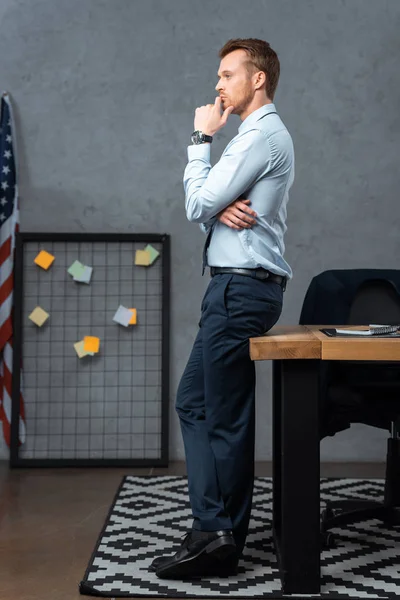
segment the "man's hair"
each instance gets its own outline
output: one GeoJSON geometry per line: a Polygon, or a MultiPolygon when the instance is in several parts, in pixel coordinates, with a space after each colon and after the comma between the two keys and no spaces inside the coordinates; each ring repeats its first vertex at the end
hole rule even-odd
{"type": "Polygon", "coordinates": [[[280,63],[277,55],[268,42],[258,39],[252,38],[244,39],[238,38],[229,40],[219,51],[219,56],[222,60],[227,54],[239,49],[245,50],[248,56],[248,60],[246,66],[251,77],[256,71],[263,71],[266,76],[266,92],[269,99],[273,100],[278,83],[280,72],[280,63]]]}

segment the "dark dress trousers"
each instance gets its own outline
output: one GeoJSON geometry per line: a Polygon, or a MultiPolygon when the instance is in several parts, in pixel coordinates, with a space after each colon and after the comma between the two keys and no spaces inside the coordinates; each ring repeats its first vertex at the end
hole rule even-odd
{"type": "Polygon", "coordinates": [[[186,455],[189,495],[194,519],[192,528],[204,531],[232,529],[239,555],[243,549],[248,529],[251,508],[254,478],[255,414],[255,366],[249,355],[249,338],[263,334],[277,322],[282,310],[283,290],[277,283],[234,274],[217,274],[211,279],[202,302],[199,330],[186,367],[178,388],[176,408],[180,421],[186,455]]]}

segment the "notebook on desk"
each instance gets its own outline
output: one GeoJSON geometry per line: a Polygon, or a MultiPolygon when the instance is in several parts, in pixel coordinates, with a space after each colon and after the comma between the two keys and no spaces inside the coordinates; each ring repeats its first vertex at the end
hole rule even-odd
{"type": "Polygon", "coordinates": [[[400,325],[375,325],[371,324],[367,329],[341,328],[324,328],[319,331],[330,337],[388,337],[393,338],[400,337],[400,325]]]}

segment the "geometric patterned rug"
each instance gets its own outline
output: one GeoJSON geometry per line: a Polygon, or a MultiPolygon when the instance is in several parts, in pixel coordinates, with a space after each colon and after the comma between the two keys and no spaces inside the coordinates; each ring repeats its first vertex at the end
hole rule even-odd
{"type": "MultiPolygon", "coordinates": [[[[319,598],[323,599],[362,598],[400,598],[400,529],[387,529],[378,519],[334,529],[337,548],[323,550],[321,556],[321,595],[282,595],[271,533],[272,501],[272,479],[263,477],[255,480],[252,514],[243,560],[239,564],[239,573],[235,576],[223,578],[210,577],[199,580],[162,580],[148,570],[148,566],[156,556],[175,552],[192,523],[186,476],[126,476],[120,485],[80,586],[80,594],[115,598],[152,597],[195,598],[319,598]]],[[[384,482],[380,479],[365,479],[321,479],[321,511],[327,500],[356,498],[365,499],[382,499],[384,482]]]]}

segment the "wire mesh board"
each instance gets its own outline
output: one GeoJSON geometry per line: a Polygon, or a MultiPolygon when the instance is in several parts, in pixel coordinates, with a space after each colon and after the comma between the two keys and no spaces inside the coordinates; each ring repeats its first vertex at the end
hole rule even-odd
{"type": "Polygon", "coordinates": [[[169,236],[152,234],[33,234],[21,233],[17,239],[15,266],[14,330],[12,437],[10,457],[11,466],[101,466],[114,465],[145,466],[165,466],[168,459],[169,340],[169,236]],[[20,381],[19,372],[22,367],[22,391],[25,409],[26,437],[21,445],[18,440],[20,381]],[[34,262],[43,250],[56,258],[51,265],[43,268],[34,262]],[[138,265],[134,260],[142,262],[147,250],[152,254],[150,264],[138,265]],[[88,347],[95,339],[100,345],[98,349],[88,347]],[[43,324],[40,317],[49,315],[43,324]]]}

